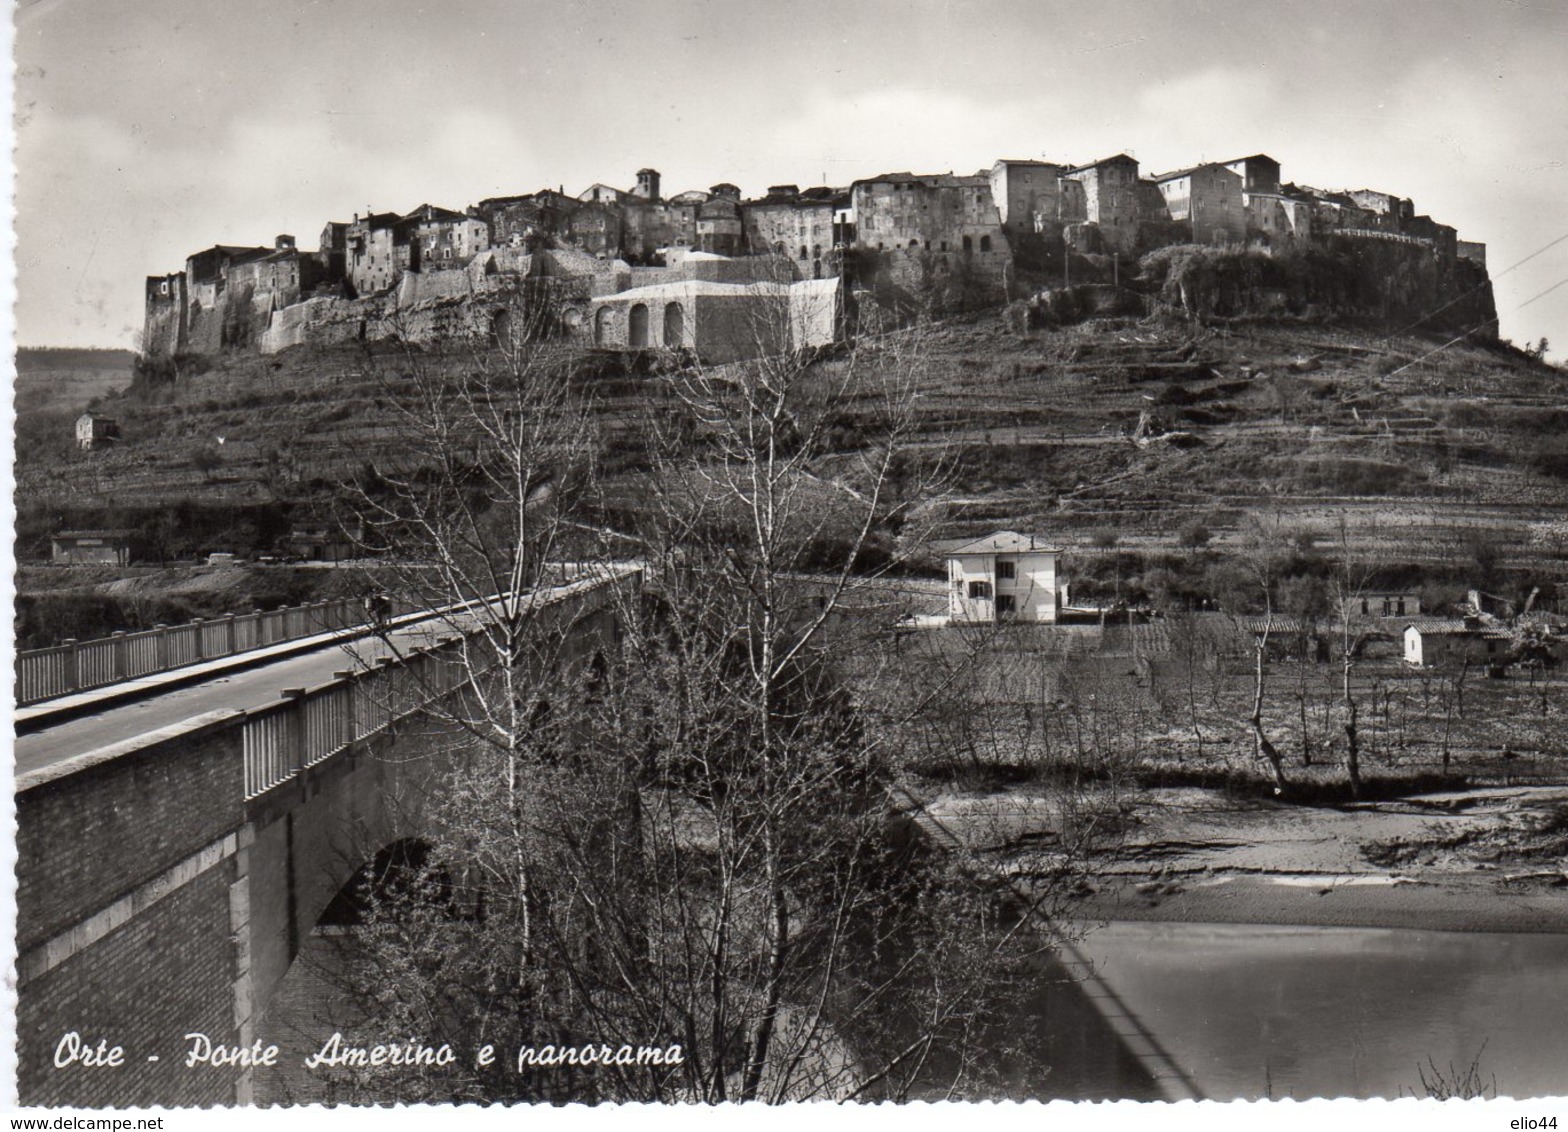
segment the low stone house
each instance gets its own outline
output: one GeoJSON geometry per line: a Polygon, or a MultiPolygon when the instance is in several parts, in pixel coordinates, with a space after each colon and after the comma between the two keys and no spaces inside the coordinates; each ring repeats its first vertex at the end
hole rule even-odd
{"type": "Polygon", "coordinates": [[[82,450],[92,450],[108,446],[121,438],[120,427],[114,418],[87,410],[76,419],[75,426],[75,437],[78,448],[82,450]]]}
{"type": "Polygon", "coordinates": [[[1446,663],[1462,663],[1467,660],[1474,665],[1490,665],[1502,663],[1511,651],[1512,637],[1507,631],[1485,625],[1477,618],[1457,619],[1426,619],[1408,624],[1404,631],[1404,660],[1414,666],[1429,667],[1446,663]]]}
{"type": "Polygon", "coordinates": [[[57,564],[78,565],[82,564],[124,566],[130,563],[130,543],[132,532],[125,530],[96,530],[65,531],[52,536],[51,560],[57,564]]]}

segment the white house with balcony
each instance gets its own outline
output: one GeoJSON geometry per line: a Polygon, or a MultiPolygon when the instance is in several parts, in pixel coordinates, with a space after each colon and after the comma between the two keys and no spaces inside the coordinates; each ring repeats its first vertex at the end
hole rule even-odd
{"type": "Polygon", "coordinates": [[[1056,623],[1060,606],[1065,603],[1065,584],[1059,577],[1057,568],[1062,549],[1045,543],[1036,537],[1003,530],[948,551],[949,617],[951,623],[991,623],[1002,621],[1056,623]]]}

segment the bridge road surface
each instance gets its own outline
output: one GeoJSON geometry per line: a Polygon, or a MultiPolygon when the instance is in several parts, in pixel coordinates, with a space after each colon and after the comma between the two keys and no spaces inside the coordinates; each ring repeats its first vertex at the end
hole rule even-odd
{"type": "MultiPolygon", "coordinates": [[[[152,732],[209,712],[227,709],[248,710],[276,702],[284,689],[313,687],[331,680],[335,672],[359,668],[393,652],[386,641],[374,636],[327,643],[312,651],[284,657],[247,670],[226,672],[214,671],[213,678],[129,702],[106,703],[103,712],[79,717],[14,737],[14,775],[19,776],[152,732]]],[[[437,617],[392,630],[388,635],[398,651],[405,653],[456,633],[460,626],[451,618],[437,617]]],[[[95,690],[111,697],[118,687],[110,686],[95,690]]]]}

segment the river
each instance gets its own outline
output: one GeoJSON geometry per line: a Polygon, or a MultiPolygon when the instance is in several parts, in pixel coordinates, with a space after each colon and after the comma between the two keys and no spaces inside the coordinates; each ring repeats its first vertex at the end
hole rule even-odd
{"type": "MultiPolygon", "coordinates": [[[[1446,1075],[1451,1064],[1463,1074],[1479,1056],[1483,1080],[1496,1079],[1498,1097],[1568,1096],[1568,936],[1536,933],[1469,933],[1347,928],[1115,922],[1092,931],[1079,947],[1116,994],[1209,1100],[1345,1097],[1366,1098],[1425,1095],[1418,1066],[1432,1077],[1429,1059],[1446,1075]]],[[[1044,1094],[1079,1099],[1146,1096],[1148,1080],[1086,1042],[1077,1053],[1060,1045],[1044,1094]]],[[[1082,1010],[1059,993],[1019,1007],[1075,1014],[1082,1010]]]]}

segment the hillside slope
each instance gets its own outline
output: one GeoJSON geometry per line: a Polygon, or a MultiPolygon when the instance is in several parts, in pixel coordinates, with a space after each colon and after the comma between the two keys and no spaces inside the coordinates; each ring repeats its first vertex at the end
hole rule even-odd
{"type": "MultiPolygon", "coordinates": [[[[1532,525],[1561,516],[1568,493],[1568,378],[1504,345],[1467,342],[1294,320],[1197,321],[1169,316],[1099,319],[1058,330],[1030,329],[1026,309],[959,317],[894,336],[920,349],[919,431],[909,458],[950,465],[936,533],[957,537],[1007,526],[1037,532],[1077,546],[1175,549],[1184,525],[1202,524],[1221,546],[1248,514],[1324,537],[1343,520],[1359,539],[1413,563],[1464,573],[1483,542],[1491,565],[1536,568],[1562,549],[1543,546],[1532,525]]],[[[17,469],[20,554],[44,554],[48,532],[70,525],[174,526],[165,554],[195,555],[217,546],[255,553],[270,548],[292,517],[323,512],[355,472],[401,452],[394,409],[401,366],[464,366],[470,355],[414,355],[347,348],[219,357],[163,386],[140,385],[104,404],[120,421],[127,439],[112,453],[76,453],[62,438],[29,436],[38,414],[23,414],[17,469]]],[[[603,467],[611,497],[635,499],[636,459],[630,442],[662,384],[633,358],[589,354],[580,363],[581,381],[593,391],[612,454],[603,467]]],[[[832,431],[836,451],[821,460],[820,474],[833,477],[865,440],[852,408],[832,431]]]]}

